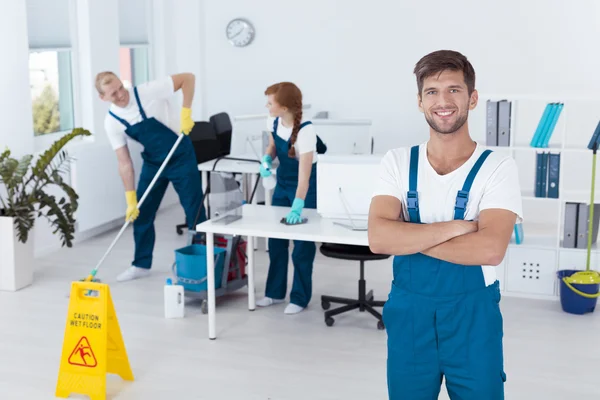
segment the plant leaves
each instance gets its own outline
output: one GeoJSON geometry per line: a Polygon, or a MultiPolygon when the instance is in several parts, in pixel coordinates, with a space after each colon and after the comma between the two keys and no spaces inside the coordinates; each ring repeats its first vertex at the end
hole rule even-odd
{"type": "Polygon", "coordinates": [[[3,183],[7,186],[7,191],[14,187],[14,183],[13,178],[18,167],[20,163],[16,159],[8,157],[8,158],[4,159],[0,167],[0,175],[2,178],[3,183]]]}
{"type": "Polygon", "coordinates": [[[29,168],[33,155],[25,155],[19,161],[15,171],[13,179],[16,181],[14,182],[18,181],[22,182],[29,168]]]}
{"type": "Polygon", "coordinates": [[[53,229],[53,233],[61,236],[63,246],[71,247],[74,238],[75,224],[74,213],[78,206],[78,196],[74,189],[64,181],[62,174],[69,172],[71,159],[63,148],[69,141],[79,136],[91,136],[90,132],[82,128],[76,128],[70,133],[65,135],[58,140],[35,161],[35,165],[30,169],[33,156],[27,155],[18,160],[10,157],[10,150],[6,150],[0,154],[0,181],[6,188],[7,195],[6,199],[0,198],[0,204],[4,210],[6,216],[13,217],[18,238],[21,242],[25,243],[31,230],[34,226],[37,217],[46,217],[53,229]],[[54,196],[47,194],[44,188],[50,185],[55,185],[61,188],[68,196],[58,199],[54,196]],[[31,169],[31,176],[26,176],[31,169]]]}
{"type": "MultiPolygon", "coordinates": [[[[60,154],[62,149],[68,142],[76,137],[81,136],[90,136],[91,134],[88,130],[81,128],[75,128],[72,132],[65,135],[58,140],[52,144],[52,146],[41,155],[33,169],[34,175],[39,175],[43,174],[46,169],[50,164],[55,157],[60,154]]],[[[64,152],[61,153],[64,155],[64,152]]]]}

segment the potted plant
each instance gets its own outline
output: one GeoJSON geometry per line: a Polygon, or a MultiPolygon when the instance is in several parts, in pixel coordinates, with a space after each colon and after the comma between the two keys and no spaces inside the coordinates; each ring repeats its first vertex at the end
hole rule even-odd
{"type": "Polygon", "coordinates": [[[74,214],[78,206],[78,196],[71,186],[65,182],[62,174],[68,172],[71,161],[63,147],[70,141],[79,136],[90,136],[90,132],[81,128],[77,128],[58,140],[35,161],[33,155],[25,155],[19,160],[12,158],[9,148],[0,154],[0,290],[16,291],[31,284],[33,280],[33,240],[31,232],[35,224],[36,218],[45,217],[54,229],[53,233],[61,234],[62,246],[71,247],[75,229],[74,214]],[[48,189],[54,186],[60,188],[67,196],[59,199],[54,195],[48,193],[48,189]]]}

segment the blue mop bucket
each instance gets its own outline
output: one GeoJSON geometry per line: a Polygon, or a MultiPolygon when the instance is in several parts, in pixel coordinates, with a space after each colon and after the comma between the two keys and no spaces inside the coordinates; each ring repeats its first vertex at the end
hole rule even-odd
{"type": "MultiPolygon", "coordinates": [[[[197,292],[207,291],[207,249],[205,245],[193,244],[182,248],[175,250],[175,256],[174,273],[177,278],[178,283],[182,285],[187,290],[197,292]]],[[[220,288],[222,280],[222,275],[226,253],[226,249],[214,246],[215,262],[215,289],[220,288]]]]}
{"type": "MultiPolygon", "coordinates": [[[[557,270],[557,276],[560,282],[560,298],[563,311],[568,313],[581,315],[589,312],[593,312],[597,303],[597,297],[593,298],[587,298],[577,293],[564,282],[563,278],[568,277],[578,272],[586,272],[582,270],[557,270]]],[[[600,284],[581,284],[571,283],[570,285],[575,289],[583,293],[590,295],[597,295],[600,288],[600,284]]]]}

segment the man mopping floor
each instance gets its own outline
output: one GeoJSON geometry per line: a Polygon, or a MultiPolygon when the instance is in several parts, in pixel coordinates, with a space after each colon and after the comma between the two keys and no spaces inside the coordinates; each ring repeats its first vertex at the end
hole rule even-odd
{"type": "Polygon", "coordinates": [[[194,74],[188,73],[177,74],[126,89],[120,79],[112,72],[100,72],[96,78],[96,88],[101,99],[111,103],[104,125],[110,142],[117,155],[119,172],[124,184],[127,204],[126,219],[133,221],[135,252],[131,266],[117,277],[117,281],[125,281],[148,276],[151,268],[155,238],[154,220],[161,201],[170,181],[173,186],[185,211],[186,221],[190,230],[199,212],[198,223],[205,221],[206,217],[202,199],[202,185],[195,154],[191,141],[187,136],[195,125],[191,117],[191,106],[194,94],[195,82],[194,74]],[[137,191],[135,187],[134,169],[127,144],[127,140],[135,140],[143,146],[142,156],[143,162],[137,191]],[[146,190],[177,140],[180,131],[186,136],[180,143],[138,211],[138,200],[146,190]],[[178,90],[182,90],[183,100],[180,115],[172,110],[168,101],[178,90]]]}

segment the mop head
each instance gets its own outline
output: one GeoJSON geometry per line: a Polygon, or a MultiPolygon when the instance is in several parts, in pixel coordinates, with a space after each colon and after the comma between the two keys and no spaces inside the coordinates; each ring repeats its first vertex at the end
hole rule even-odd
{"type": "Polygon", "coordinates": [[[302,218],[302,220],[300,222],[296,223],[288,223],[285,217],[280,220],[280,222],[283,224],[291,226],[292,225],[299,225],[307,223],[308,219],[309,218],[302,218]]]}
{"type": "Polygon", "coordinates": [[[600,284],[600,274],[596,271],[579,271],[568,277],[564,277],[563,279],[566,282],[574,284],[600,284]]]}

